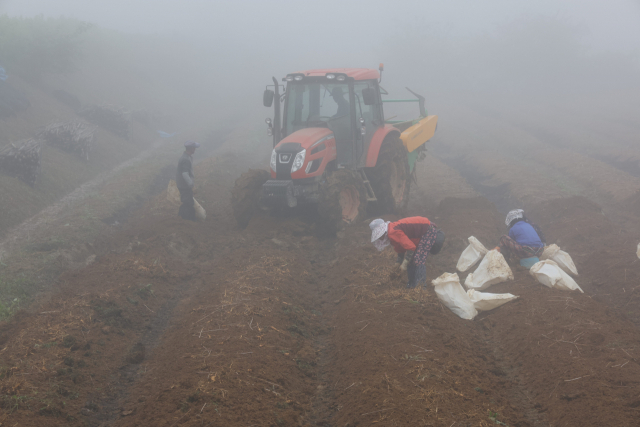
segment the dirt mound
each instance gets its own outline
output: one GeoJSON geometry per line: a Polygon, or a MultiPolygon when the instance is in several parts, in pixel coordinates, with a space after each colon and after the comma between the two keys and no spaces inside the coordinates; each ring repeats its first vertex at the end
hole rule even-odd
{"type": "Polygon", "coordinates": [[[245,228],[249,223],[258,206],[263,184],[271,177],[268,171],[257,169],[250,169],[249,171],[242,174],[235,182],[232,192],[232,205],[234,216],[238,224],[241,228],[245,228]]]}
{"type": "Polygon", "coordinates": [[[597,298],[609,303],[624,317],[628,317],[640,326],[640,290],[636,287],[640,279],[640,268],[636,254],[636,248],[640,238],[637,228],[633,227],[622,228],[611,221],[604,213],[601,206],[582,197],[552,200],[533,207],[526,212],[542,227],[549,243],[556,243],[571,255],[578,269],[581,285],[587,291],[595,293],[597,298]]]}
{"type": "Polygon", "coordinates": [[[330,236],[341,230],[349,224],[353,224],[365,219],[368,204],[366,190],[362,180],[354,171],[344,169],[333,172],[328,178],[325,185],[321,186],[317,209],[319,219],[318,230],[330,236]]]}
{"type": "Polygon", "coordinates": [[[639,191],[621,203],[622,207],[626,210],[630,212],[637,214],[635,215],[640,215],[640,191],[639,191]]]}
{"type": "Polygon", "coordinates": [[[525,214],[534,222],[544,226],[543,230],[549,243],[555,243],[568,248],[577,247],[583,244],[595,244],[605,239],[614,232],[614,226],[605,216],[601,206],[581,196],[577,196],[569,198],[557,199],[544,202],[527,209],[525,214]]]}

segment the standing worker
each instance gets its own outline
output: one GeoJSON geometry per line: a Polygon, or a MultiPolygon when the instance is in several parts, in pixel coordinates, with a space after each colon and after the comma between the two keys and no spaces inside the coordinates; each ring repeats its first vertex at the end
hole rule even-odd
{"type": "Polygon", "coordinates": [[[178,215],[184,219],[196,221],[193,192],[194,187],[193,160],[192,156],[195,152],[196,148],[200,147],[199,143],[192,141],[187,141],[184,143],[185,151],[179,161],[178,164],[176,176],[176,185],[180,193],[181,205],[179,209],[178,215]]]}
{"type": "Polygon", "coordinates": [[[518,258],[522,266],[529,268],[534,264],[539,261],[538,257],[543,253],[545,244],[545,238],[539,227],[528,220],[524,214],[523,209],[517,209],[509,212],[506,217],[505,223],[509,229],[508,235],[502,236],[500,239],[499,246],[495,248],[508,258],[518,258]]]}
{"type": "Polygon", "coordinates": [[[382,219],[376,219],[369,224],[373,234],[371,240],[375,247],[381,251],[391,244],[398,255],[397,261],[401,270],[407,271],[408,277],[407,288],[414,288],[420,283],[426,281],[426,260],[429,253],[434,254],[439,253],[444,243],[445,238],[444,233],[425,217],[408,217],[395,222],[386,222],[382,219]]]}

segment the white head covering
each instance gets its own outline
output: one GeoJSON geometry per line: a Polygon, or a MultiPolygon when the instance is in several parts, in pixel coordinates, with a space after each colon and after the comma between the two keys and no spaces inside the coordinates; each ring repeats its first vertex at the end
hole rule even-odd
{"type": "Polygon", "coordinates": [[[386,222],[382,219],[374,219],[370,224],[370,228],[372,231],[371,241],[372,243],[377,240],[384,235],[387,231],[389,222],[386,222]]]}
{"type": "Polygon", "coordinates": [[[518,219],[522,219],[524,216],[524,211],[521,209],[515,209],[517,210],[512,210],[508,213],[506,217],[505,223],[508,227],[513,220],[518,219]]]}
{"type": "Polygon", "coordinates": [[[386,222],[382,219],[374,219],[370,224],[370,229],[372,230],[372,234],[371,241],[380,252],[390,244],[388,237],[381,238],[387,232],[390,221],[386,221],[386,222]]]}

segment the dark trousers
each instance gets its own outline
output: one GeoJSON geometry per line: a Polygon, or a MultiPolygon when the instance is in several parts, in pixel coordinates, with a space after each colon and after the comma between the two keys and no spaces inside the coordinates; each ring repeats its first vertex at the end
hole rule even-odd
{"type": "Polygon", "coordinates": [[[181,203],[182,203],[179,209],[178,214],[181,218],[188,220],[196,221],[196,217],[194,204],[193,191],[191,188],[179,188],[181,203]]]}
{"type": "Polygon", "coordinates": [[[416,265],[412,260],[407,267],[408,283],[407,288],[411,289],[416,287],[417,285],[425,282],[426,278],[426,265],[422,264],[416,265]]]}
{"type": "Polygon", "coordinates": [[[408,280],[408,288],[414,288],[419,284],[424,283],[426,279],[426,267],[425,263],[428,255],[436,240],[437,234],[437,229],[433,224],[422,237],[416,249],[413,259],[409,264],[407,268],[408,280]]]}
{"type": "Polygon", "coordinates": [[[522,245],[518,244],[515,240],[508,236],[502,236],[499,242],[499,246],[502,254],[507,258],[512,258],[523,259],[533,257],[539,257],[542,253],[545,247],[540,247],[540,248],[522,245]]]}

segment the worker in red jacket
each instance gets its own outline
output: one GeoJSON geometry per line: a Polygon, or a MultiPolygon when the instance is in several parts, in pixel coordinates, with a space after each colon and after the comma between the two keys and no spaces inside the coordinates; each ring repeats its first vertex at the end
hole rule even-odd
{"type": "Polygon", "coordinates": [[[414,288],[420,283],[426,281],[426,259],[429,253],[434,254],[439,253],[444,243],[444,233],[425,217],[408,217],[395,222],[389,222],[378,218],[370,223],[372,234],[371,240],[375,247],[380,251],[391,245],[398,254],[398,263],[401,269],[407,272],[409,281],[407,287],[414,288]]]}

